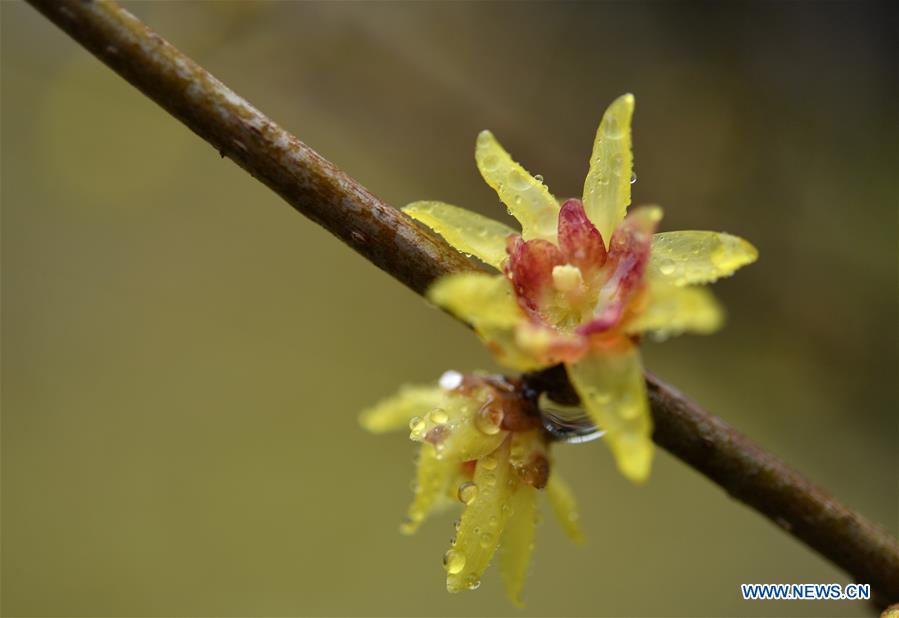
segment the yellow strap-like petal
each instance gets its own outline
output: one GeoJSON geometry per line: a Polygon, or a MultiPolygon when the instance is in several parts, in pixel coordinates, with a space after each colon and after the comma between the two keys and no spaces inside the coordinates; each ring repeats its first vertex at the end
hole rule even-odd
{"type": "Polygon", "coordinates": [[[471,255],[496,268],[502,270],[502,266],[508,257],[506,251],[506,237],[518,233],[510,227],[474,212],[438,201],[417,201],[403,208],[404,213],[428,226],[442,236],[448,243],[461,252],[471,255]]]}
{"type": "Polygon", "coordinates": [[[557,234],[558,216],[560,209],[558,202],[543,183],[532,176],[506,152],[489,131],[482,131],[477,138],[475,155],[477,166],[484,179],[497,193],[512,215],[522,224],[522,235],[525,240],[540,238],[555,242],[557,234]]]}
{"type": "Polygon", "coordinates": [[[476,465],[472,486],[459,493],[468,500],[460,522],[455,542],[444,558],[447,572],[447,591],[454,592],[477,588],[482,575],[496,551],[506,520],[511,511],[509,501],[519,482],[509,462],[509,443],[507,439],[496,451],[476,465]]]}
{"type": "Polygon", "coordinates": [[[413,419],[410,424],[410,439],[419,442],[427,442],[435,444],[436,458],[459,463],[478,459],[495,450],[504,439],[507,433],[494,426],[489,433],[483,430],[484,424],[478,424],[476,417],[489,395],[485,392],[470,394],[451,393],[446,402],[445,406],[431,411],[424,416],[413,419]]]}
{"type": "Polygon", "coordinates": [[[510,327],[515,325],[523,315],[513,295],[511,285],[504,275],[491,275],[484,273],[458,273],[441,278],[428,290],[427,296],[430,301],[447,310],[459,318],[477,328],[486,327],[510,327]]]}
{"type": "Polygon", "coordinates": [[[662,338],[686,332],[705,334],[713,332],[720,328],[724,318],[723,308],[707,289],[693,286],[677,286],[659,279],[649,278],[645,308],[626,325],[627,332],[635,334],[651,331],[662,338]]]}
{"type": "Polygon", "coordinates": [[[583,543],[585,539],[579,524],[580,515],[574,495],[569,485],[560,477],[558,473],[551,469],[549,480],[546,487],[546,494],[555,517],[568,537],[576,543],[583,543]]]}
{"type": "Polygon", "coordinates": [[[653,238],[651,258],[647,270],[647,276],[668,280],[677,285],[698,284],[707,283],[732,274],[738,269],[755,261],[758,256],[758,251],[752,244],[741,238],[729,234],[707,231],[674,231],[654,234],[653,238]]]}
{"type": "Polygon", "coordinates": [[[445,497],[447,486],[459,465],[455,463],[439,460],[433,446],[429,444],[423,444],[420,449],[417,464],[415,491],[413,502],[409,507],[406,520],[401,526],[401,533],[406,534],[414,534],[425,519],[445,497]]]}
{"type": "Polygon", "coordinates": [[[633,164],[631,129],[631,123],[634,107],[634,97],[630,94],[625,94],[614,101],[605,112],[598,128],[583,191],[583,201],[587,216],[600,232],[607,247],[615,229],[622,220],[631,201],[631,184],[633,164]]]}
{"type": "Polygon", "coordinates": [[[440,278],[427,292],[428,299],[473,326],[501,364],[517,371],[529,371],[544,367],[547,363],[533,354],[523,343],[519,335],[523,330],[517,326],[527,324],[527,320],[513,295],[511,285],[504,275],[489,275],[485,273],[461,273],[440,278]]]}
{"type": "Polygon", "coordinates": [[[509,502],[511,513],[503,531],[500,549],[501,571],[507,595],[514,605],[523,607],[522,592],[531,559],[536,532],[536,514],[537,490],[533,487],[521,482],[509,502]]]}
{"type": "Polygon", "coordinates": [[[587,412],[599,428],[607,431],[605,438],[611,449],[622,474],[634,482],[644,482],[649,476],[653,449],[651,438],[652,424],[649,409],[646,388],[637,347],[627,340],[623,340],[615,346],[592,351],[580,361],[567,366],[569,376],[587,412]]]}
{"type": "Polygon", "coordinates": [[[383,433],[407,428],[410,420],[414,417],[423,415],[433,409],[445,406],[449,395],[447,391],[437,386],[404,385],[398,393],[379,402],[361,413],[359,417],[360,424],[367,430],[373,433],[383,433]]]}

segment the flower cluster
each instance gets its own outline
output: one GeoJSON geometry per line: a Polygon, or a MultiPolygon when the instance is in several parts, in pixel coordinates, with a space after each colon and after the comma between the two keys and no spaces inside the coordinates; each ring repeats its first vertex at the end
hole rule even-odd
{"type": "MultiPolygon", "coordinates": [[[[501,364],[515,371],[529,372],[562,364],[588,416],[603,431],[621,472],[636,483],[648,479],[653,453],[652,426],[638,343],[645,332],[663,338],[684,332],[709,333],[720,327],[724,311],[703,285],[729,275],[758,258],[753,245],[731,234],[703,231],[655,232],[663,213],[657,205],[629,209],[632,179],[631,124],[635,98],[625,94],[610,105],[599,124],[581,199],[557,200],[543,183],[511,158],[488,130],[478,135],[474,157],[481,175],[521,225],[521,232],[474,212],[435,200],[410,203],[403,212],[442,235],[454,248],[485,263],[498,273],[470,272],[443,277],[428,290],[428,299],[470,324],[501,364]]],[[[409,425],[412,439],[422,443],[416,493],[404,531],[413,532],[427,514],[454,496],[466,505],[454,544],[445,557],[450,592],[475,587],[498,546],[509,596],[518,601],[533,539],[536,490],[545,486],[551,503],[574,538],[579,538],[572,495],[550,469],[546,435],[536,410],[524,411],[511,404],[506,381],[471,375],[438,387],[410,387],[363,414],[363,425],[375,432],[409,425]]]]}
{"type": "Polygon", "coordinates": [[[589,416],[603,429],[622,474],[639,483],[648,477],[652,458],[651,423],[637,340],[646,331],[664,337],[684,332],[709,333],[721,326],[723,311],[710,293],[700,286],[730,274],[757,258],[757,250],[748,242],[730,234],[702,231],[654,232],[663,214],[658,206],[643,206],[626,213],[631,200],[632,162],[630,125],[634,106],[633,95],[622,95],[610,105],[599,125],[581,199],[557,200],[539,178],[531,175],[506,152],[488,130],[478,135],[475,158],[482,176],[521,225],[521,233],[481,215],[441,202],[427,201],[411,203],[403,211],[442,235],[451,245],[497,269],[500,274],[466,273],[444,277],[428,291],[430,300],[470,323],[501,364],[518,371],[536,370],[562,363],[589,416]]]}
{"type": "Polygon", "coordinates": [[[463,514],[456,524],[456,533],[444,558],[448,591],[453,592],[478,588],[481,577],[498,548],[503,579],[509,598],[519,605],[536,533],[537,491],[544,488],[552,508],[567,534],[575,541],[582,541],[575,502],[570,490],[551,465],[547,437],[533,403],[519,395],[515,384],[504,378],[486,375],[464,375],[451,371],[444,374],[437,385],[408,386],[362,413],[360,421],[366,429],[377,434],[409,427],[411,440],[421,443],[418,456],[414,497],[400,530],[405,534],[413,534],[428,515],[460,501],[464,506],[463,514]]]}

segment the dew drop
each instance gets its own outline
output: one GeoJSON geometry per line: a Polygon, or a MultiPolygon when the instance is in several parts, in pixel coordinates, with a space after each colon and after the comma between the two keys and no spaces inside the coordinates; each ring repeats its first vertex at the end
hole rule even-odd
{"type": "Polygon", "coordinates": [[[509,182],[512,188],[516,190],[524,190],[528,188],[528,181],[525,175],[518,171],[519,170],[514,170],[509,176],[509,182]]]}
{"type": "Polygon", "coordinates": [[[635,172],[632,172],[631,176],[630,183],[633,184],[637,181],[637,176],[635,172]]]}
{"type": "Polygon", "coordinates": [[[534,177],[538,182],[543,183],[544,181],[544,177],[540,174],[536,174],[534,177]]]}
{"type": "Polygon", "coordinates": [[[453,390],[462,384],[464,377],[459,371],[449,370],[444,372],[439,379],[439,385],[446,390],[453,390]]]}
{"type": "Polygon", "coordinates": [[[487,455],[479,461],[479,465],[483,467],[483,469],[488,470],[493,470],[496,468],[497,464],[496,458],[492,455],[487,455]]]}
{"type": "Polygon", "coordinates": [[[410,431],[410,440],[422,442],[424,440],[426,431],[426,422],[420,417],[413,417],[410,421],[409,425],[410,431]]]}
{"type": "Polygon", "coordinates": [[[659,267],[660,272],[664,275],[670,275],[674,273],[676,269],[676,265],[674,261],[670,258],[662,261],[659,267]]]}
{"type": "Polygon", "coordinates": [[[442,409],[438,408],[430,412],[428,416],[430,421],[438,425],[445,424],[448,420],[448,416],[446,412],[442,409]]]}
{"type": "Polygon", "coordinates": [[[501,406],[496,405],[491,401],[487,401],[475,415],[474,422],[477,429],[483,433],[489,435],[494,435],[499,433],[504,414],[501,406]]]}
{"type": "Polygon", "coordinates": [[[476,590],[480,585],[480,580],[478,580],[476,576],[472,574],[467,577],[465,582],[466,586],[469,590],[476,590]]]}
{"type": "Polygon", "coordinates": [[[465,504],[469,505],[476,499],[478,492],[478,486],[473,482],[469,481],[460,485],[458,491],[458,499],[465,504]]]}
{"type": "Polygon", "coordinates": [[[445,554],[443,560],[444,567],[449,574],[459,574],[464,568],[466,560],[464,555],[457,551],[450,548],[445,554]]]}
{"type": "Polygon", "coordinates": [[[483,159],[483,166],[486,170],[491,171],[496,169],[499,165],[499,158],[495,155],[489,155],[483,159]]]}
{"type": "Polygon", "coordinates": [[[485,533],[480,534],[479,539],[481,547],[486,549],[491,545],[494,538],[492,534],[488,532],[483,532],[485,533]]]}

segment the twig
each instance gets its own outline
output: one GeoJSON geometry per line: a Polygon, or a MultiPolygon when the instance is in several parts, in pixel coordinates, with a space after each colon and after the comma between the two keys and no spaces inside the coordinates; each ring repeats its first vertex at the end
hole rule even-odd
{"type": "MultiPolygon", "coordinates": [[[[276,192],[302,214],[319,223],[369,260],[420,294],[434,279],[445,274],[474,268],[471,263],[436,236],[393,209],[245,101],[185,55],[111,0],[28,0],[37,9],[88,50],[218,150],[276,192]]],[[[786,465],[652,375],[647,375],[655,427],[654,441],[725,489],[729,494],[758,511],[850,574],[858,582],[871,584],[876,603],[882,607],[899,600],[899,546],[894,538],[804,479],[786,465]]],[[[528,376],[529,387],[547,391],[553,398],[575,400],[561,367],[528,376]]]]}

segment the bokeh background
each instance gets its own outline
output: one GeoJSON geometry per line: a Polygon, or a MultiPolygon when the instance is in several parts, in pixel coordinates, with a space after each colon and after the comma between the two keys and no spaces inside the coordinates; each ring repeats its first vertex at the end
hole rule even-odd
{"type": "MultiPolygon", "coordinates": [[[[407,382],[431,381],[444,370],[495,367],[471,334],[298,214],[96,61],[24,3],[3,1],[2,10],[2,605],[3,615],[560,615],[585,616],[864,615],[872,610],[857,602],[742,602],[740,582],[848,582],[842,573],[668,454],[660,452],[650,484],[637,489],[618,476],[602,443],[558,448],[555,457],[580,496],[588,544],[571,546],[548,515],[541,526],[523,611],[506,603],[498,573],[489,570],[479,591],[455,596],[445,594],[441,558],[450,538],[452,513],[436,518],[415,538],[400,537],[397,529],[410,496],[413,446],[403,435],[371,437],[358,428],[356,412],[407,382]]],[[[722,333],[644,346],[647,366],[895,534],[899,493],[897,453],[897,19],[895,3],[467,3],[157,2],[126,6],[265,112],[392,204],[436,198],[501,216],[502,209],[473,166],[474,137],[488,126],[533,173],[541,173],[558,196],[579,194],[596,125],[606,104],[626,90],[637,95],[635,201],[665,206],[664,229],[723,229],[753,240],[761,261],[715,287],[730,313],[722,333]]]]}

